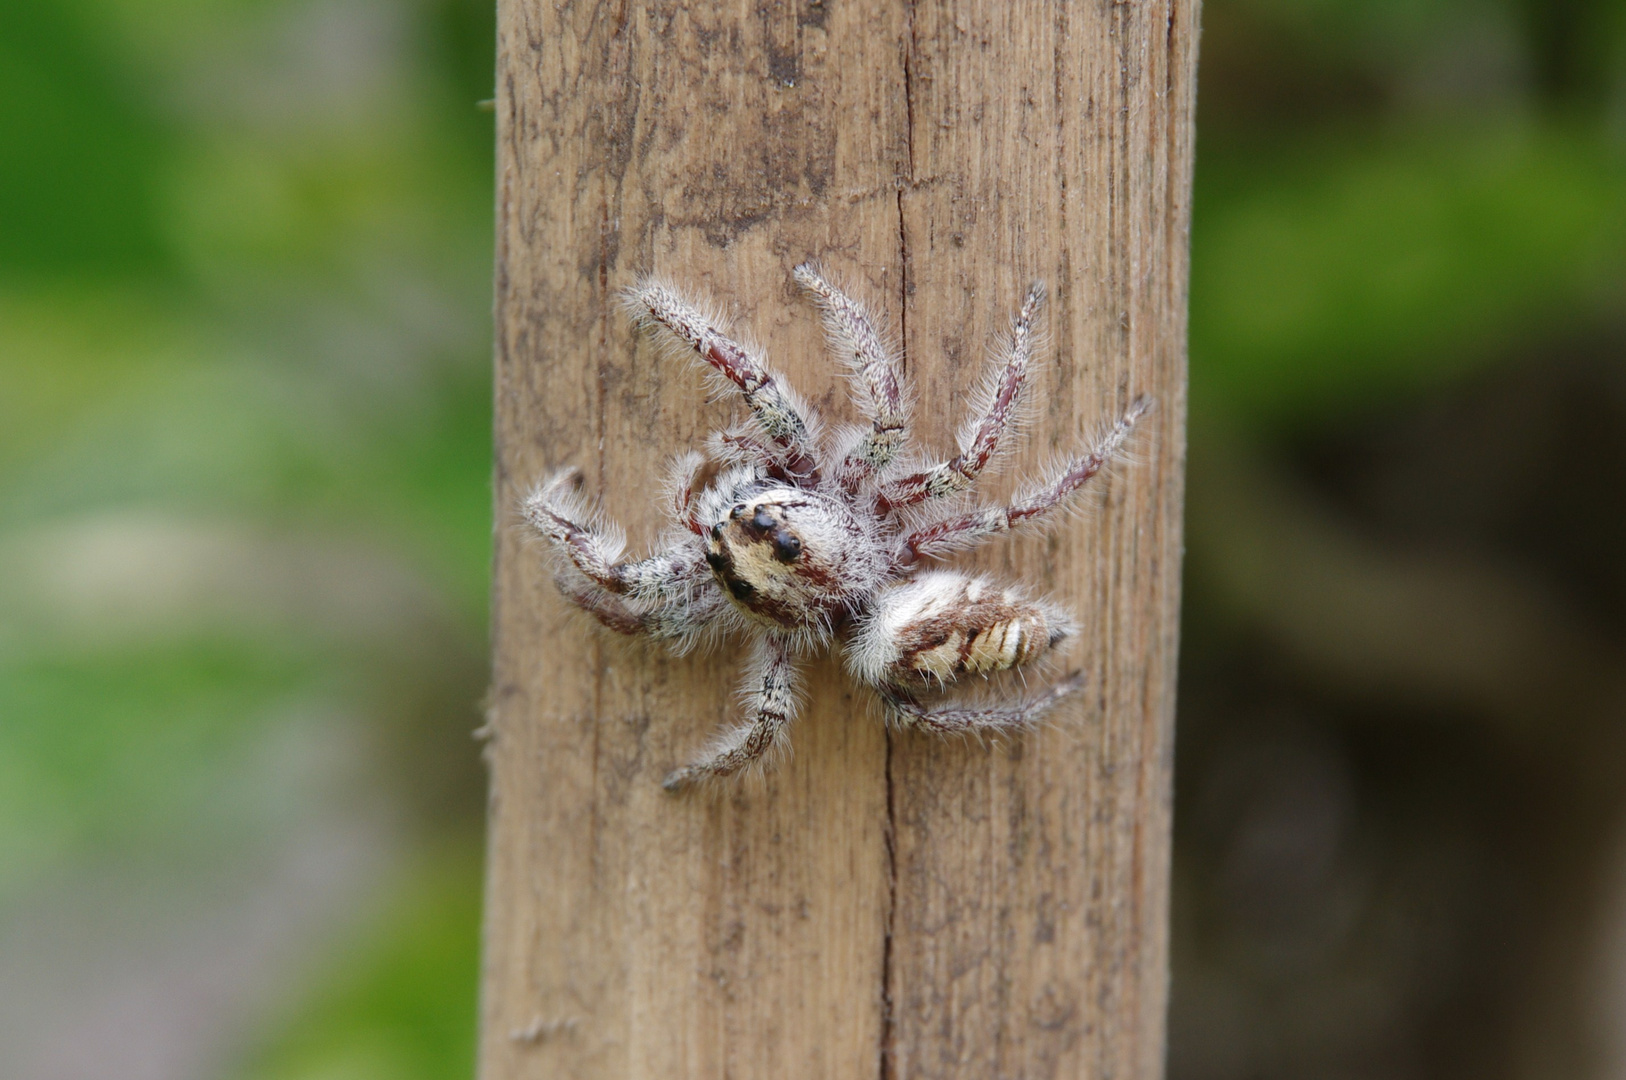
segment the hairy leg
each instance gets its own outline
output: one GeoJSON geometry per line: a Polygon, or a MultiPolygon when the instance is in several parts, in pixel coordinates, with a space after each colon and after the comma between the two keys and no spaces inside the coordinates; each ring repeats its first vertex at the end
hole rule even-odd
{"type": "Polygon", "coordinates": [[[903,725],[943,735],[1010,732],[1034,726],[1057,702],[1082,688],[1085,680],[1082,674],[1075,674],[1053,686],[1043,694],[1026,700],[980,707],[947,706],[929,707],[923,705],[910,693],[895,689],[883,690],[883,697],[888,707],[903,725]]]}
{"type": "Polygon", "coordinates": [[[668,474],[667,491],[670,500],[669,509],[675,521],[687,531],[699,536],[704,534],[704,527],[695,515],[695,500],[698,493],[700,475],[706,464],[705,456],[696,452],[689,452],[674,459],[668,474]]]}
{"type": "Polygon", "coordinates": [[[562,574],[554,579],[562,594],[611,630],[631,636],[641,634],[674,647],[680,653],[702,637],[713,621],[726,610],[726,600],[714,589],[699,590],[692,596],[678,597],[646,609],[580,580],[562,574]]]}
{"type": "Polygon", "coordinates": [[[1013,420],[1025,385],[1033,351],[1034,321],[1046,295],[1042,283],[1035,283],[1030,289],[1014,323],[1004,354],[1004,362],[983,395],[988,400],[981,419],[961,433],[961,452],[948,461],[887,483],[878,494],[877,512],[883,514],[895,509],[964,492],[975,482],[995,454],[1000,441],[1013,420]]]}
{"type": "Polygon", "coordinates": [[[699,545],[673,547],[642,560],[619,561],[624,542],[620,529],[606,523],[582,501],[576,490],[581,475],[577,469],[559,470],[525,500],[521,510],[526,521],[593,584],[609,592],[654,601],[663,600],[690,590],[694,582],[708,574],[699,545]]]}
{"type": "Polygon", "coordinates": [[[667,287],[654,282],[646,282],[626,294],[644,320],[660,325],[696,351],[701,358],[739,389],[767,437],[783,452],[790,472],[804,482],[812,483],[818,477],[817,434],[812,430],[810,410],[767,368],[762,357],[725,335],[712,318],[667,287]]]}
{"type": "Polygon", "coordinates": [[[820,307],[831,346],[851,372],[855,400],[871,427],[847,453],[837,467],[835,478],[842,490],[853,493],[894,459],[907,439],[908,407],[900,382],[897,358],[875,331],[863,306],[833,286],[810,262],[794,268],[795,279],[820,307]]]}
{"type": "Polygon", "coordinates": [[[972,546],[981,541],[1035,520],[1060,507],[1111,460],[1122,447],[1137,420],[1144,414],[1149,404],[1146,398],[1138,398],[1114,425],[1110,432],[1086,452],[1072,460],[1042,485],[1026,493],[1009,506],[987,507],[927,525],[906,536],[900,541],[896,556],[898,564],[908,566],[923,557],[941,557],[972,546]]]}
{"type": "Polygon", "coordinates": [[[792,657],[785,643],[776,637],[765,635],[758,640],[746,678],[745,697],[753,719],[729,732],[700,760],[669,773],[662,784],[667,790],[674,791],[703,780],[730,775],[758,761],[782,741],[786,729],[798,710],[796,695],[796,673],[792,657]]]}

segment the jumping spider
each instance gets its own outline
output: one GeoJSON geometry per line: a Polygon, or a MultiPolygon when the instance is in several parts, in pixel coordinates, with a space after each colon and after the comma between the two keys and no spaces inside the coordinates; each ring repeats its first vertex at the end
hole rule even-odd
{"type": "Polygon", "coordinates": [[[562,555],[557,581],[565,596],[614,631],[649,636],[682,652],[702,638],[739,629],[754,641],[744,695],[751,720],[719,739],[700,760],[671,772],[663,783],[668,790],[740,771],[780,744],[798,708],[796,659],[843,635],[848,672],[877,691],[895,721],[939,733],[1002,731],[1028,726],[1083,681],[1076,673],[1037,697],[977,707],[923,704],[923,699],[969,676],[986,676],[1032,662],[1072,632],[1075,624],[1061,608],[983,576],[922,566],[1058,509],[1112,458],[1148,405],[1138,398],[1104,436],[1006,506],[954,507],[947,513],[927,514],[928,505],[964,493],[977,481],[1011,423],[1029,371],[1043,286],[1033,285],[998,356],[998,364],[952,459],[921,468],[900,464],[909,426],[909,404],[893,351],[884,344],[861,305],[834,287],[810,264],[796,267],[795,278],[822,310],[830,345],[848,368],[856,400],[869,424],[822,439],[816,414],[767,368],[760,353],[727,337],[711,317],[661,283],[646,282],[626,295],[639,320],[669,332],[742,393],[754,416],[746,425],[713,436],[706,455],[691,452],[676,463],[669,505],[678,527],[649,559],[621,562],[623,536],[578,497],[579,471],[558,471],[524,501],[523,516],[562,555]],[[719,471],[700,487],[706,469],[719,471]]]}

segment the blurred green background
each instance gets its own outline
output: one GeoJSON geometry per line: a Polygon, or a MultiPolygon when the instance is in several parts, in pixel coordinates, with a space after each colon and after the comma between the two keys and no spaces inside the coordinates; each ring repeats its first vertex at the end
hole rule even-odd
{"type": "Polygon", "coordinates": [[[469,0],[0,0],[0,545],[0,1075],[19,1078],[435,1078],[472,1076],[483,777],[473,732],[483,689],[490,523],[491,116],[475,104],[491,95],[494,4],[469,0]]]}
{"type": "MultiPolygon", "coordinates": [[[[489,542],[491,133],[493,11],[479,0],[0,0],[0,764],[0,1072],[21,1078],[454,1078],[472,1073],[482,796],[478,748],[489,542]]],[[[1171,1074],[1176,1078],[1626,1076],[1626,279],[1626,5],[1614,0],[1208,0],[1205,6],[1193,247],[1191,489],[1179,746],[1171,1074]]]]}

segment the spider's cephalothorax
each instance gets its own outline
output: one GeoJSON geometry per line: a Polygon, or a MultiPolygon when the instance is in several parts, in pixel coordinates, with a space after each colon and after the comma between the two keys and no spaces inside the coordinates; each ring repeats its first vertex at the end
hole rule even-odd
{"type": "Polygon", "coordinates": [[[781,744],[796,707],[796,658],[842,634],[850,673],[875,689],[897,721],[941,733],[1001,731],[1028,726],[1082,681],[1076,674],[1035,697],[976,707],[926,703],[963,679],[1015,669],[1045,654],[1074,628],[1063,609],[993,580],[926,564],[1061,508],[1120,448],[1147,403],[1137,398],[1105,436],[1009,504],[930,513],[931,503],[968,491],[991,460],[1013,419],[1031,365],[1034,320],[1044,295],[1039,284],[1030,289],[956,456],[939,463],[907,468],[898,462],[908,428],[908,408],[895,360],[862,308],[806,264],[795,277],[822,309],[832,346],[849,369],[867,426],[827,442],[819,433],[815,415],[767,368],[762,357],[724,334],[716,321],[663,285],[648,282],[627,295],[640,318],[679,338],[740,392],[753,413],[748,424],[713,436],[708,455],[688,454],[677,462],[671,508],[680,530],[655,556],[621,561],[621,536],[579,500],[574,469],[557,472],[524,502],[525,518],[562,556],[557,582],[567,596],[616,632],[647,635],[682,650],[714,632],[743,631],[754,643],[745,691],[751,716],[701,759],[666,776],[668,789],[738,772],[781,744]],[[701,491],[696,486],[710,464],[722,469],[701,491]]]}
{"type": "Polygon", "coordinates": [[[861,514],[842,500],[813,490],[774,484],[741,496],[726,512],[710,522],[705,535],[705,559],[722,587],[744,612],[770,629],[789,632],[827,628],[846,614],[886,576],[887,561],[873,516],[861,514]]]}

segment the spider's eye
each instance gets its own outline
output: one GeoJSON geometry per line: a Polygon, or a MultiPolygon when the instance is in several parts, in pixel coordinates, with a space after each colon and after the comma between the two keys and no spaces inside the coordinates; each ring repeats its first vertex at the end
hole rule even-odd
{"type": "Polygon", "coordinates": [[[796,560],[802,552],[803,546],[801,540],[793,534],[781,529],[773,535],[773,546],[775,558],[782,562],[788,563],[796,560]]]}
{"type": "Polygon", "coordinates": [[[759,532],[765,532],[773,528],[776,523],[774,518],[765,507],[759,507],[752,519],[751,526],[759,532]]]}
{"type": "Polygon", "coordinates": [[[743,516],[747,508],[745,504],[741,503],[733,506],[730,512],[730,519],[737,520],[743,516]]]}

